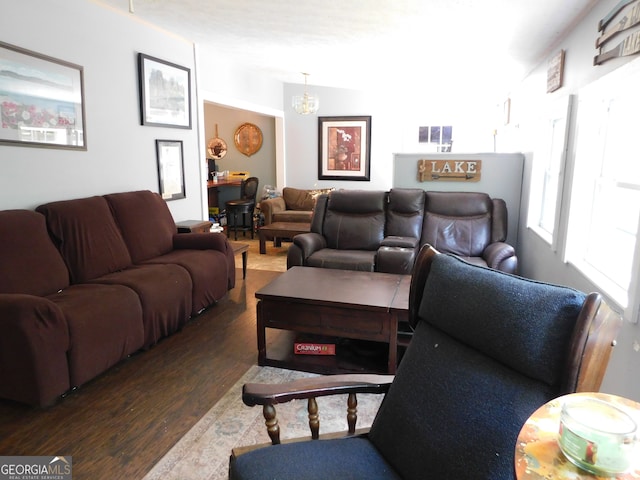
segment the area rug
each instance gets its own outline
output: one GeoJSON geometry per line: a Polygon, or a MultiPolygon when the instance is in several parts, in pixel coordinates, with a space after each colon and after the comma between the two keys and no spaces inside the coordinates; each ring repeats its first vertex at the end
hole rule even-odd
{"type": "MultiPolygon", "coordinates": [[[[282,383],[297,379],[316,376],[310,373],[267,367],[252,366],[245,374],[211,409],[154,467],[143,480],[220,480],[228,478],[228,465],[230,452],[235,447],[269,442],[261,407],[248,407],[243,404],[241,398],[242,384],[247,383],[282,383]]],[[[307,406],[306,399],[277,406],[277,415],[281,431],[281,439],[310,436],[308,425],[307,406]]],[[[347,431],[347,395],[317,398],[320,418],[320,433],[347,431]]],[[[382,399],[382,395],[360,394],[358,398],[358,419],[357,428],[370,426],[382,399]]]]}

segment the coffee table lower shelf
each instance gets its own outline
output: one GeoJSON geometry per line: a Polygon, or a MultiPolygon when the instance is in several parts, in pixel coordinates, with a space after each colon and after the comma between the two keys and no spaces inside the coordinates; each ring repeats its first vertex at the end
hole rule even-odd
{"type": "Polygon", "coordinates": [[[384,343],[363,341],[334,337],[317,337],[292,331],[268,329],[266,337],[268,355],[258,359],[259,366],[270,366],[322,374],[363,373],[377,373],[384,374],[388,373],[388,345],[384,343]],[[317,343],[327,343],[334,344],[336,349],[336,355],[303,355],[294,353],[294,343],[299,341],[317,343]]]}

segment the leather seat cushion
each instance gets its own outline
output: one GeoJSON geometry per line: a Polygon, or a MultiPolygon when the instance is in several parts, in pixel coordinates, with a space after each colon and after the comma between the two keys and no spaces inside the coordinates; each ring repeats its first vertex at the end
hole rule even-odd
{"type": "Polygon", "coordinates": [[[307,260],[307,265],[312,267],[331,268],[348,270],[367,271],[374,271],[377,251],[351,250],[340,250],[325,248],[313,253],[307,260]]]}

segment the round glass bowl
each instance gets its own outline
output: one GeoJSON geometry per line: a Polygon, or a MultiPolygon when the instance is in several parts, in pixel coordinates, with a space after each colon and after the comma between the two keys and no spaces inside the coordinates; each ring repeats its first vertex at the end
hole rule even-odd
{"type": "Polygon", "coordinates": [[[600,400],[584,398],[568,399],[563,405],[561,411],[559,435],[559,445],[561,450],[570,461],[579,467],[594,474],[610,476],[630,469],[636,439],[637,425],[631,416],[622,410],[611,404],[600,400]]]}

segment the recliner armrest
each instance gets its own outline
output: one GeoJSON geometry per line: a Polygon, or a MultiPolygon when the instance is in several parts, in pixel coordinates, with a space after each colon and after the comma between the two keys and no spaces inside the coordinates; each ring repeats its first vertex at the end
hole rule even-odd
{"type": "Polygon", "coordinates": [[[490,268],[513,274],[517,273],[517,257],[515,253],[515,249],[509,244],[502,242],[496,242],[487,246],[487,247],[483,252],[482,257],[490,268]]]}
{"type": "Polygon", "coordinates": [[[410,248],[414,248],[418,247],[420,239],[415,237],[397,236],[386,236],[381,243],[381,246],[395,247],[410,248]]]}
{"type": "Polygon", "coordinates": [[[224,253],[227,253],[227,239],[225,235],[221,233],[180,233],[173,236],[173,247],[177,250],[181,249],[200,250],[218,250],[224,253]]]}
{"type": "Polygon", "coordinates": [[[304,262],[312,254],[317,251],[327,247],[326,239],[318,233],[311,232],[297,235],[293,238],[293,243],[300,248],[304,262]]]}

